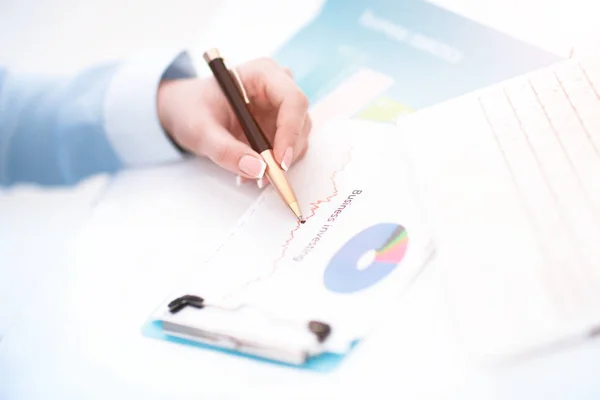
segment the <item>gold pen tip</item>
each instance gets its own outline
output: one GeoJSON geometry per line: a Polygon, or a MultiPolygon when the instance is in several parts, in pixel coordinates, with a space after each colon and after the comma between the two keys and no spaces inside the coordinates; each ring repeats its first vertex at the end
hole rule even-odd
{"type": "Polygon", "coordinates": [[[212,48],[203,53],[205,54],[203,56],[203,57],[207,63],[209,63],[213,60],[221,57],[220,53],[217,48],[212,48]]]}
{"type": "Polygon", "coordinates": [[[302,216],[300,209],[297,202],[295,201],[291,203],[290,202],[289,206],[294,213],[295,215],[302,224],[303,222],[301,221],[305,221],[302,216]]]}

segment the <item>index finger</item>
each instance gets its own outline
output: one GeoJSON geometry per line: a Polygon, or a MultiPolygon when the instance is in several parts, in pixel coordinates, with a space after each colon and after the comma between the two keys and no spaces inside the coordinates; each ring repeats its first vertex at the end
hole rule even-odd
{"type": "Polygon", "coordinates": [[[251,96],[256,93],[263,94],[269,104],[277,112],[275,140],[273,145],[275,158],[280,165],[284,160],[284,156],[292,159],[286,160],[287,164],[284,168],[289,166],[293,160],[294,149],[299,139],[303,134],[303,126],[308,112],[309,100],[285,69],[267,59],[250,65],[243,71],[239,71],[245,86],[251,96]]]}

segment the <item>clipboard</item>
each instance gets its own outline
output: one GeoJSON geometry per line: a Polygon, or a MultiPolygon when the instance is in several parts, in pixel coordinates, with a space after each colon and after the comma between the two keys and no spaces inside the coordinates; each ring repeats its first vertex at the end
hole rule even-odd
{"type": "Polygon", "coordinates": [[[334,328],[325,322],[314,320],[308,320],[303,322],[282,320],[278,317],[260,317],[246,318],[240,319],[236,313],[241,310],[227,310],[205,302],[198,296],[187,294],[174,299],[156,315],[147,321],[142,330],[144,336],[186,346],[216,351],[278,365],[321,372],[329,372],[335,369],[343,360],[360,342],[360,338],[350,341],[346,351],[333,351],[327,346],[334,328]],[[213,318],[203,319],[208,313],[217,314],[224,318],[220,324],[213,318]],[[262,334],[267,330],[270,334],[262,334]]]}
{"type": "Polygon", "coordinates": [[[324,372],[332,371],[357,347],[379,320],[385,318],[385,309],[392,313],[394,303],[425,267],[435,250],[429,227],[411,192],[410,169],[394,147],[394,158],[385,154],[390,148],[375,145],[384,140],[391,140],[397,133],[394,127],[387,124],[343,120],[334,122],[323,128],[299,166],[289,174],[304,191],[305,209],[310,210],[307,223],[270,224],[269,235],[259,234],[270,221],[285,221],[288,215],[272,188],[265,189],[211,256],[200,266],[191,260],[191,273],[161,304],[144,326],[143,334],[149,337],[205,349],[211,349],[286,366],[324,372]],[[326,157],[325,153],[336,144],[339,151],[335,157],[326,157]],[[365,254],[368,263],[359,267],[365,254]]]}
{"type": "MultiPolygon", "coordinates": [[[[185,294],[171,300],[161,306],[142,328],[142,334],[147,337],[196,348],[215,351],[277,365],[323,373],[332,372],[356,349],[364,338],[362,334],[352,338],[346,336],[335,344],[336,326],[325,321],[313,319],[299,320],[287,320],[284,316],[268,314],[249,306],[225,307],[205,301],[201,296],[185,294]],[[242,316],[244,308],[248,310],[250,315],[242,316]]],[[[435,255],[434,243],[430,242],[426,252],[423,252],[423,257],[418,271],[414,271],[411,282],[435,255]]]]}

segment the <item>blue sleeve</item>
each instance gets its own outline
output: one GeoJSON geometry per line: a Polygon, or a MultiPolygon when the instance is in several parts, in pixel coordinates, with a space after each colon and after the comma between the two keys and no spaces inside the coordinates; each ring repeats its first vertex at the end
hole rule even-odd
{"type": "Polygon", "coordinates": [[[156,92],[161,79],[176,79],[196,76],[191,61],[185,52],[157,51],[133,56],[124,62],[95,66],[70,77],[44,77],[23,75],[0,69],[0,187],[21,183],[31,183],[43,185],[72,185],[96,173],[114,173],[123,168],[148,165],[179,160],[183,155],[162,129],[156,110],[156,92]]]}

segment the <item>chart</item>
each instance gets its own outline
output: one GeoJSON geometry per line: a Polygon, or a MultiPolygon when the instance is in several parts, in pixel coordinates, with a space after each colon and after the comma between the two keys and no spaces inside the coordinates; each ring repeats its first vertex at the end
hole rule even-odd
{"type": "Polygon", "coordinates": [[[403,226],[393,223],[381,223],[370,227],[362,231],[346,243],[334,256],[330,261],[324,273],[324,285],[333,292],[350,293],[362,290],[371,287],[391,273],[401,262],[407,249],[408,243],[408,237],[407,232],[403,226]]]}

